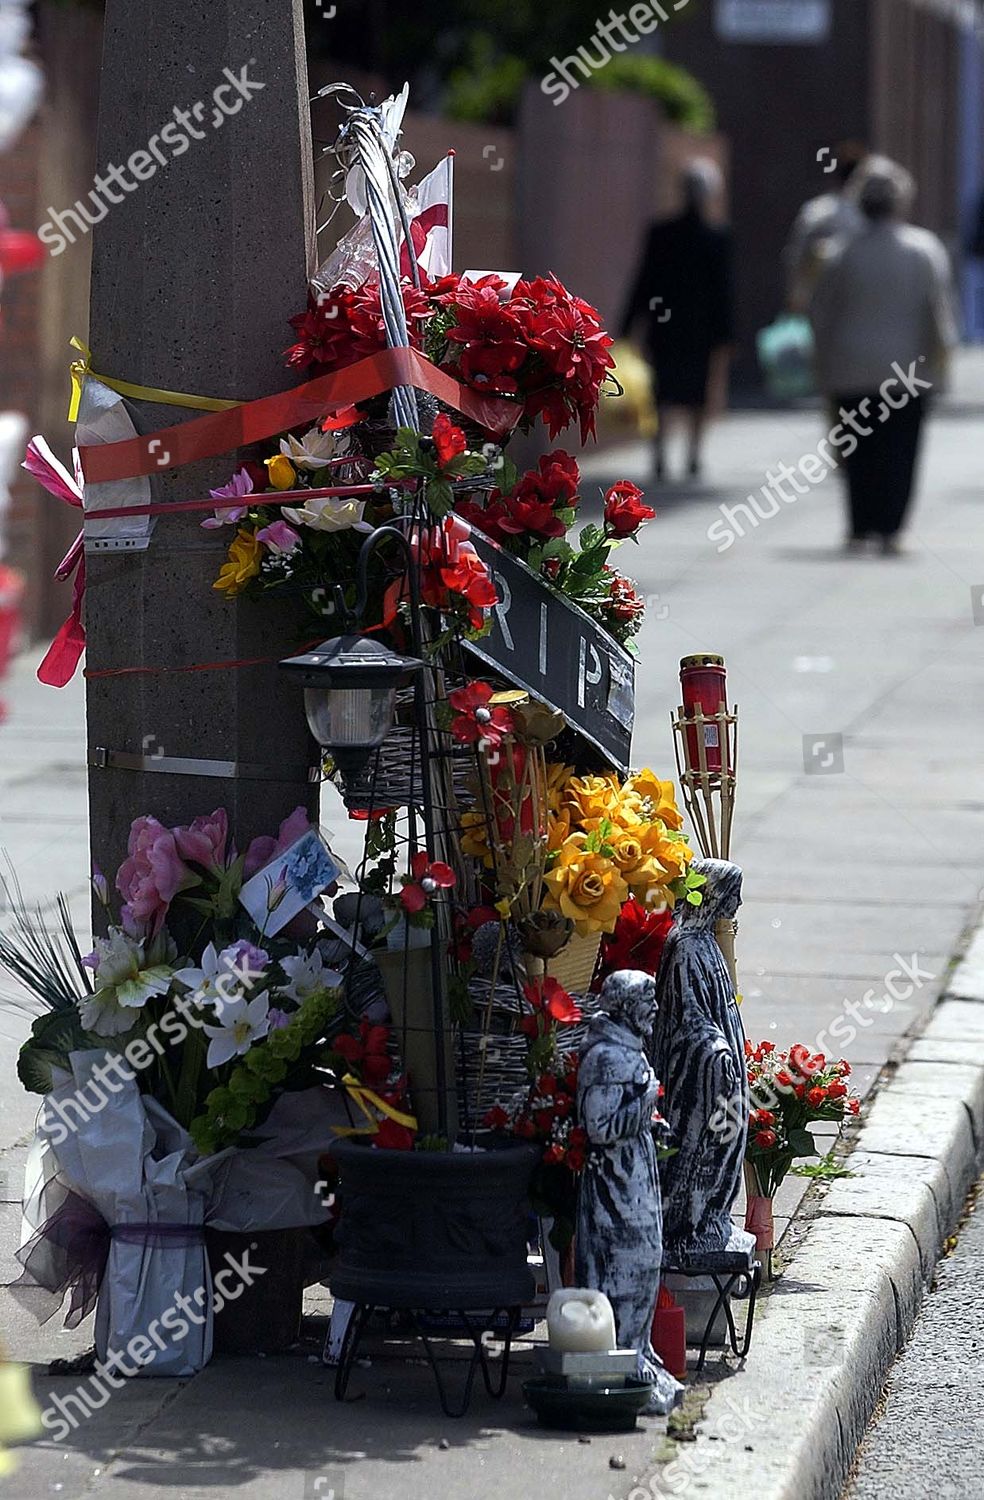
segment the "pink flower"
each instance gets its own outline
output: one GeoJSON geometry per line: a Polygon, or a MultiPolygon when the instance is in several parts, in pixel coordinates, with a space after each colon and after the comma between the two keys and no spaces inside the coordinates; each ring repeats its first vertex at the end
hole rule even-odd
{"type": "Polygon", "coordinates": [[[300,535],[284,520],[278,519],[256,533],[257,540],[266,545],[271,552],[282,555],[287,555],[293,552],[301,543],[300,535]]]}
{"type": "Polygon", "coordinates": [[[219,808],[210,815],[198,816],[188,827],[177,827],[173,831],[177,849],[182,858],[214,872],[220,872],[224,869],[228,831],[228,818],[225,809],[219,808]]]}
{"type": "MultiPolygon", "coordinates": [[[[241,500],[253,493],[254,487],[252,479],[245,468],[241,468],[226,485],[209,491],[210,497],[216,499],[227,498],[241,500]]],[[[246,504],[227,507],[220,507],[216,509],[213,517],[205,519],[201,524],[204,529],[216,529],[225,524],[237,524],[246,514],[249,508],[246,504]]]]}
{"type": "Polygon", "coordinates": [[[161,927],[171,902],[180,891],[196,884],[198,879],[180,858],[173,833],[153,817],[143,816],[132,821],[128,842],[128,857],[117,872],[116,885],[124,900],[122,915],[125,928],[132,936],[144,929],[155,935],[161,927]]]}
{"type": "Polygon", "coordinates": [[[309,830],[311,826],[307,813],[303,806],[299,806],[281,823],[276,840],[270,835],[260,835],[251,842],[246,852],[244,867],[244,878],[248,879],[285,851],[309,830]]]}

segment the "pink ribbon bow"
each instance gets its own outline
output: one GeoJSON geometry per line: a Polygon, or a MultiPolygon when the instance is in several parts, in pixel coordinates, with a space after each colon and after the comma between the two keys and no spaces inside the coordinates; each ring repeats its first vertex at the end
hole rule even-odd
{"type": "MultiPolygon", "coordinates": [[[[54,572],[55,578],[63,581],[74,575],[72,610],[58,631],[37,671],[37,678],[48,686],[64,687],[73,677],[86,644],[86,636],[81,614],[85,588],[84,536],[81,531],[54,572]]],[[[79,510],[83,510],[83,494],[79,484],[56,457],[43,437],[35,435],[28,445],[22,467],[34,477],[52,494],[79,510]]]]}

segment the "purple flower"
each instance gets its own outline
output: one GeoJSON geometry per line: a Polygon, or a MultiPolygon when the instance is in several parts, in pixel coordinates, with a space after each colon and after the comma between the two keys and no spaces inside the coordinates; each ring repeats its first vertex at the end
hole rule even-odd
{"type": "MultiPolygon", "coordinates": [[[[253,493],[254,488],[252,479],[245,468],[241,468],[226,485],[209,491],[210,497],[216,499],[229,499],[242,500],[253,493]]],[[[229,507],[220,507],[216,509],[213,517],[205,519],[201,524],[204,529],[216,529],[225,524],[237,524],[248,512],[248,505],[237,505],[229,507]]]]}
{"type": "Polygon", "coordinates": [[[108,881],[105,875],[97,864],[93,862],[92,866],[91,885],[96,898],[103,907],[108,907],[110,898],[108,881]]]}
{"type": "Polygon", "coordinates": [[[269,1027],[271,1031],[285,1028],[289,1023],[289,1018],[283,1010],[274,1007],[268,1011],[269,1027]]]}
{"type": "Polygon", "coordinates": [[[256,533],[257,540],[266,545],[271,552],[281,555],[287,555],[293,552],[300,544],[301,540],[299,533],[292,528],[285,520],[278,519],[256,533]]]}
{"type": "Polygon", "coordinates": [[[219,968],[228,971],[246,971],[258,977],[271,961],[267,952],[242,938],[227,947],[219,955],[219,968]]]}

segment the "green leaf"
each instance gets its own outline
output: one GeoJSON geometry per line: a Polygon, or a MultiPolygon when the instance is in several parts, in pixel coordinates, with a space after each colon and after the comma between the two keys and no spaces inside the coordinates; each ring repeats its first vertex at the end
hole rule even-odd
{"type": "Polygon", "coordinates": [[[811,1133],[804,1129],[794,1129],[789,1132],[789,1147],[794,1156],[813,1156],[818,1154],[815,1142],[811,1133]]]}

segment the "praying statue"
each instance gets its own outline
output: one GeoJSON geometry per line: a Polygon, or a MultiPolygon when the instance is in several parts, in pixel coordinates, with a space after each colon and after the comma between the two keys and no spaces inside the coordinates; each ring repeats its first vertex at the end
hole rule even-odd
{"type": "Polygon", "coordinates": [[[661,1106],[668,1128],[669,1154],[662,1166],[665,1257],[674,1262],[703,1253],[747,1249],[750,1237],[732,1224],[730,1214],[740,1187],[745,1150],[749,1104],[743,1029],[729,968],[714,935],[717,922],[734,919],[741,901],[741,869],[723,860],[695,861],[692,868],[706,877],[701,905],[682,904],[666,941],[657,978],[658,1007],[650,1055],[666,1091],[661,1106]]]}
{"type": "Polygon", "coordinates": [[[655,1017],[655,981],[642,971],[621,970],[607,977],[600,995],[601,1012],[590,1019],[588,1036],[581,1049],[578,1079],[578,1115],[590,1141],[578,1199],[575,1278],[578,1286],[604,1292],[613,1307],[619,1347],[638,1351],[638,1374],[654,1386],[647,1411],[666,1414],[682,1399],[682,1387],[665,1369],[651,1346],[651,1331],[659,1287],[662,1256],[662,1215],[654,1127],[659,1084],[645,1053],[655,1017]]]}

